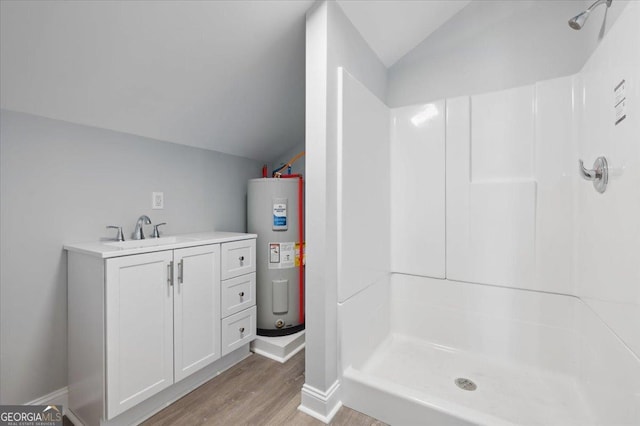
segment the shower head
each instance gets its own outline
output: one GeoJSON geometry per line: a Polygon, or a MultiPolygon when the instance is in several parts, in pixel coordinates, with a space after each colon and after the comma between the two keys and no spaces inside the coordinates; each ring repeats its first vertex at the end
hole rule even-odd
{"type": "Polygon", "coordinates": [[[574,17],[568,21],[568,23],[571,28],[575,30],[580,30],[583,26],[588,17],[590,12],[586,11],[585,11],[574,17]]]}
{"type": "Polygon", "coordinates": [[[612,0],[598,0],[590,6],[587,10],[577,15],[569,20],[568,23],[571,28],[575,30],[580,30],[588,18],[591,11],[601,4],[606,4],[607,8],[611,6],[612,0]]]}

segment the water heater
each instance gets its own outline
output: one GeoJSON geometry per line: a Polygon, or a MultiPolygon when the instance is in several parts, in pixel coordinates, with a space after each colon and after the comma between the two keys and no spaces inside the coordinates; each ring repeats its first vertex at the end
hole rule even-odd
{"type": "Polygon", "coordinates": [[[257,315],[257,334],[264,336],[279,336],[291,334],[304,329],[304,311],[301,267],[300,245],[303,240],[301,225],[302,216],[300,198],[302,193],[300,180],[296,178],[263,178],[250,180],[248,187],[248,232],[257,234],[256,249],[256,293],[257,315]]]}

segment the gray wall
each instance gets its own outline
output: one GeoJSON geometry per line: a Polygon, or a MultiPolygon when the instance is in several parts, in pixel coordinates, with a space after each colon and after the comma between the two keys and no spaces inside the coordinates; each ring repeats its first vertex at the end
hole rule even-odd
{"type": "Polygon", "coordinates": [[[148,214],[154,223],[167,222],[164,232],[170,234],[212,230],[246,231],[246,185],[248,179],[259,176],[261,164],[255,161],[210,151],[9,111],[3,109],[0,113],[1,198],[0,223],[0,402],[4,404],[26,402],[66,386],[66,257],[62,247],[63,242],[90,241],[113,236],[104,226],[112,224],[124,226],[126,237],[130,237],[138,215],[148,214]],[[164,191],[165,210],[151,210],[151,191],[164,191]]]}
{"type": "Polygon", "coordinates": [[[534,1],[497,1],[475,0],[390,68],[388,72],[387,102],[390,107],[395,107],[463,95],[469,95],[525,85],[538,81],[577,73],[597,46],[602,36],[613,24],[629,1],[615,0],[609,10],[603,5],[595,9],[581,31],[572,30],[566,23],[569,19],[588,7],[594,0],[534,1]]]}
{"type": "MultiPolygon", "coordinates": [[[[332,89],[337,86],[337,67],[342,67],[365,86],[381,100],[385,102],[387,94],[387,69],[344,13],[340,5],[334,2],[329,2],[328,37],[327,43],[328,77],[329,84],[328,91],[330,96],[335,97],[337,92],[332,89]]],[[[328,102],[331,108],[335,105],[329,97],[328,102]]],[[[328,118],[333,114],[329,113],[328,118]]]]}

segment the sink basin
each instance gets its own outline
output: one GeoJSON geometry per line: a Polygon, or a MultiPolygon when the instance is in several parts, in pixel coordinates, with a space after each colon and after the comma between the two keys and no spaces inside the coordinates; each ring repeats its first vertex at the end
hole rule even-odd
{"type": "Polygon", "coordinates": [[[132,240],[117,242],[108,242],[103,244],[111,247],[115,247],[123,249],[131,249],[157,246],[166,245],[196,240],[192,238],[178,237],[171,237],[149,238],[142,240],[132,240]]]}

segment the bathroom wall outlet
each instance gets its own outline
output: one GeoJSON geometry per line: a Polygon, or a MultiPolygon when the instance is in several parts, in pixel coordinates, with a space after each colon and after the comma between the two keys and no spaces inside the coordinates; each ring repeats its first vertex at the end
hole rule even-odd
{"type": "Polygon", "coordinates": [[[164,197],[163,192],[153,192],[152,195],[152,209],[163,209],[164,207],[164,197]]]}

